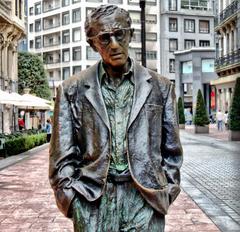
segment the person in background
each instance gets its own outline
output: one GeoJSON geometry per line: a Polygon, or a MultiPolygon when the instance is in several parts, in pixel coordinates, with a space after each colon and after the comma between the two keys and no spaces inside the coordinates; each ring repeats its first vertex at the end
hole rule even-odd
{"type": "Polygon", "coordinates": [[[50,119],[47,119],[46,128],[47,138],[47,142],[50,142],[52,132],[52,128],[51,121],[50,119]]]}
{"type": "Polygon", "coordinates": [[[228,111],[225,111],[224,116],[224,121],[225,129],[228,129],[228,111]]]}
{"type": "Polygon", "coordinates": [[[219,110],[216,114],[217,126],[219,131],[223,131],[223,122],[224,116],[223,112],[219,109],[219,110]]]}
{"type": "Polygon", "coordinates": [[[20,131],[24,129],[25,128],[25,124],[23,118],[21,117],[18,118],[18,123],[19,129],[20,131]]]}

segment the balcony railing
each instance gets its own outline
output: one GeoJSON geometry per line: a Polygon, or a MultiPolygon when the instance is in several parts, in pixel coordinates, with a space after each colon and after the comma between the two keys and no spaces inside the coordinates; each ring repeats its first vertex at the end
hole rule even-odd
{"type": "Polygon", "coordinates": [[[231,65],[238,64],[236,63],[240,64],[240,49],[237,50],[222,57],[217,58],[215,61],[215,65],[216,69],[218,69],[231,65]]]}
{"type": "Polygon", "coordinates": [[[234,1],[222,11],[218,17],[218,24],[222,23],[223,21],[234,14],[240,10],[240,1],[238,0],[236,0],[234,1]]]}

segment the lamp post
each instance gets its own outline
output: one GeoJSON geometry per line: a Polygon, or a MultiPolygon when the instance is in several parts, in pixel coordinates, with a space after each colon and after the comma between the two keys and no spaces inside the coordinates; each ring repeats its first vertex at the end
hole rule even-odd
{"type": "Polygon", "coordinates": [[[139,3],[141,10],[141,41],[142,45],[141,50],[142,55],[141,56],[142,65],[145,67],[146,67],[146,42],[145,25],[145,0],[140,0],[139,3]]]}

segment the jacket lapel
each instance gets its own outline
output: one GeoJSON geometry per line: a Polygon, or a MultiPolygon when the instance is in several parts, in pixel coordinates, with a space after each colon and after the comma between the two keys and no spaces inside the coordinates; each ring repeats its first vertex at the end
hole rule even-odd
{"type": "Polygon", "coordinates": [[[87,70],[86,71],[84,79],[85,79],[85,87],[87,87],[85,94],[86,97],[92,105],[100,117],[108,128],[110,131],[110,123],[109,121],[107,112],[103,97],[101,91],[98,75],[98,64],[100,63],[97,63],[87,70]]]}
{"type": "Polygon", "coordinates": [[[144,104],[147,98],[151,91],[152,87],[152,86],[148,81],[151,77],[151,76],[146,68],[143,67],[136,63],[135,62],[134,74],[135,88],[134,93],[133,104],[130,117],[129,119],[128,128],[130,127],[133,122],[136,118],[144,104]]]}

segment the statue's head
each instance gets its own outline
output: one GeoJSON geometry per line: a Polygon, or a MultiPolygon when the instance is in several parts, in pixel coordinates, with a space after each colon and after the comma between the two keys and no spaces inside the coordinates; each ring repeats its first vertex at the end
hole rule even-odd
{"type": "Polygon", "coordinates": [[[87,41],[94,50],[100,53],[104,62],[111,65],[115,66],[119,66],[123,65],[126,61],[128,56],[128,50],[129,44],[133,35],[134,29],[131,28],[131,23],[132,21],[127,11],[115,5],[101,5],[92,11],[87,17],[85,24],[85,29],[87,41]]]}

